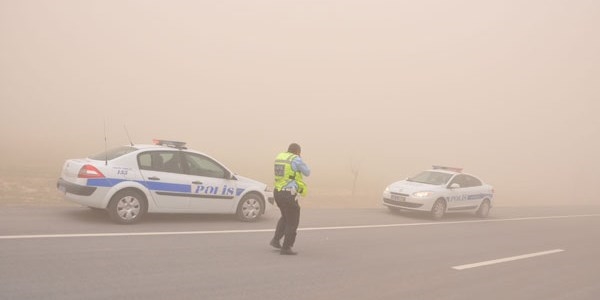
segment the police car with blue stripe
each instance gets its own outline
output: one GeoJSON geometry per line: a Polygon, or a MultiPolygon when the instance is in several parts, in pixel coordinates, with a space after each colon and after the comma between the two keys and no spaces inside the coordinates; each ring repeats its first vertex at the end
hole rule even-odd
{"type": "Polygon", "coordinates": [[[93,208],[105,209],[114,221],[126,224],[138,222],[147,213],[197,213],[236,214],[241,221],[254,221],[265,212],[266,202],[272,202],[272,191],[263,183],[236,174],[215,159],[205,154],[187,149],[185,143],[165,140],[154,140],[154,145],[131,145],[118,147],[84,159],[70,159],[65,162],[57,186],[58,190],[64,194],[65,199],[93,208]]]}
{"type": "Polygon", "coordinates": [[[393,211],[406,210],[429,212],[434,219],[441,219],[446,213],[457,212],[474,212],[480,217],[487,217],[492,206],[494,191],[493,187],[483,182],[475,176],[463,173],[461,168],[433,166],[433,168],[422,172],[417,175],[388,185],[383,193],[383,204],[393,211]]]}

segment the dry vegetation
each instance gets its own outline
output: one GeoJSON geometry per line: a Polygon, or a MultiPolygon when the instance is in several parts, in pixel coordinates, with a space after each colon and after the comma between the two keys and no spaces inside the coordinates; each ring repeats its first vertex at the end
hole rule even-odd
{"type": "Polygon", "coordinates": [[[56,189],[56,178],[27,176],[23,175],[4,175],[0,177],[0,206],[31,205],[70,205],[61,196],[56,189]]]}

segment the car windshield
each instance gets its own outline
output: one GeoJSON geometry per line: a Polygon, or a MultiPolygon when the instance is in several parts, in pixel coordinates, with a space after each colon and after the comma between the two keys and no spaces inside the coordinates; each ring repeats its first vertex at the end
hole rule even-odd
{"type": "Polygon", "coordinates": [[[408,178],[407,181],[416,182],[434,185],[439,185],[446,184],[452,176],[452,174],[430,171],[424,171],[413,177],[408,178]]]}
{"type": "Polygon", "coordinates": [[[90,159],[97,160],[111,160],[126,154],[137,150],[136,148],[129,146],[124,146],[115,148],[93,155],[89,156],[90,159]]]}

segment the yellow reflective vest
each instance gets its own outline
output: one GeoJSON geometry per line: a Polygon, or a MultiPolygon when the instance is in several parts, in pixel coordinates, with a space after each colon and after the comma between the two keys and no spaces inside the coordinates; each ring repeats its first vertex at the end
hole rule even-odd
{"type": "Polygon", "coordinates": [[[276,156],[274,165],[275,185],[275,189],[279,191],[288,184],[292,181],[295,180],[298,186],[298,193],[302,195],[302,196],[306,195],[307,191],[306,185],[303,180],[303,174],[299,171],[294,171],[292,167],[292,163],[293,159],[297,157],[297,155],[289,152],[283,152],[276,156]]]}

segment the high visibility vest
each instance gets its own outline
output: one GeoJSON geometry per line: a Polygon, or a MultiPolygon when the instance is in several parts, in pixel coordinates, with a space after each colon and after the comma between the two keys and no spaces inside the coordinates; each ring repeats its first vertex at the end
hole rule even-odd
{"type": "Polygon", "coordinates": [[[307,191],[306,185],[303,181],[303,177],[301,171],[294,171],[292,167],[292,162],[298,155],[288,152],[283,152],[278,155],[275,160],[274,166],[275,184],[275,189],[279,191],[293,180],[295,180],[298,185],[298,191],[301,195],[305,195],[307,191]]]}

